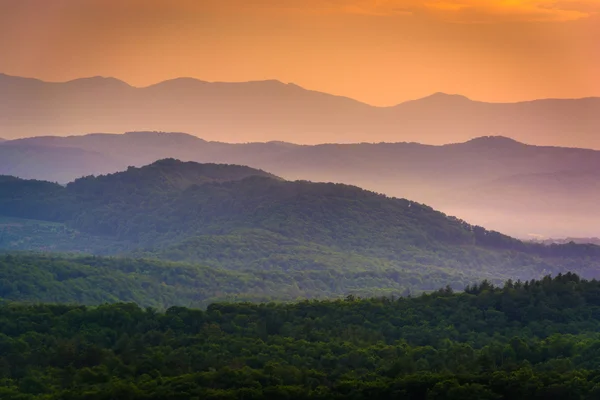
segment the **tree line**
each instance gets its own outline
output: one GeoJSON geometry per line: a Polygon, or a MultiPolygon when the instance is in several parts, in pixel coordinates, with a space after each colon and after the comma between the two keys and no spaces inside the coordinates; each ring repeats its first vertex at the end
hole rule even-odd
{"type": "Polygon", "coordinates": [[[282,399],[537,399],[596,399],[600,394],[600,282],[569,273],[539,280],[508,282],[497,286],[484,281],[458,293],[447,287],[433,293],[407,297],[360,298],[352,296],[333,301],[304,301],[293,303],[213,303],[204,310],[173,306],[163,312],[129,303],[108,304],[97,306],[6,303],[0,306],[0,398],[5,399],[282,399]]]}

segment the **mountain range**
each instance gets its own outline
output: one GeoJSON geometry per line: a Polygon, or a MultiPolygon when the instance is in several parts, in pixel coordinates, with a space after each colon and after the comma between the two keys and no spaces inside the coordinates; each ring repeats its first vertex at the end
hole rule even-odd
{"type": "Polygon", "coordinates": [[[592,238],[574,238],[568,237],[570,238],[556,239],[548,239],[535,241],[533,242],[542,243],[547,245],[554,244],[564,244],[571,243],[588,244],[592,244],[600,246],[600,238],[596,237],[592,238]]]}
{"type": "Polygon", "coordinates": [[[283,142],[233,144],[207,141],[184,133],[132,132],[124,134],[94,134],[66,137],[34,137],[3,142],[0,146],[0,174],[57,182],[65,184],[83,176],[118,172],[133,166],[139,167],[164,158],[210,163],[240,164],[269,171],[285,179],[343,183],[427,204],[448,214],[457,216],[472,223],[524,238],[531,234],[549,237],[597,237],[600,223],[595,199],[600,198],[600,152],[596,150],[527,145],[502,136],[479,137],[466,142],[439,146],[405,143],[297,145],[283,142]]]}
{"type": "MultiPolygon", "coordinates": [[[[189,289],[194,281],[177,274],[197,273],[194,265],[203,265],[202,274],[225,277],[228,293],[290,300],[299,297],[335,297],[351,293],[364,295],[401,294],[438,288],[447,285],[460,289],[483,278],[497,283],[509,278],[527,280],[553,273],[573,271],[587,277],[600,277],[600,246],[568,244],[548,246],[524,242],[465,222],[413,201],[390,197],[347,185],[285,180],[264,171],[236,165],[204,164],[165,159],[140,168],[132,167],[119,173],[81,178],[65,186],[49,182],[0,176],[0,248],[7,250],[31,250],[56,253],[64,252],[129,258],[103,261],[75,259],[67,272],[51,272],[47,280],[75,279],[70,283],[78,284],[85,275],[99,280],[98,271],[91,275],[90,265],[95,264],[127,274],[127,283],[139,275],[151,280],[151,288],[174,279],[189,289]],[[171,269],[150,259],[189,263],[183,270],[171,269]],[[230,287],[231,279],[253,283],[241,291],[230,287]],[[257,276],[267,285],[257,289],[257,276]]],[[[67,268],[60,260],[39,262],[31,258],[23,261],[37,266],[36,273],[48,274],[44,268],[67,268]]],[[[6,281],[29,280],[20,274],[33,274],[33,269],[15,267],[4,272],[6,281]]],[[[17,300],[28,300],[18,296],[19,291],[11,291],[17,300]]],[[[39,290],[29,288],[27,292],[39,296],[39,290]]],[[[211,299],[220,291],[211,290],[211,299]]]]}
{"type": "Polygon", "coordinates": [[[600,139],[596,133],[600,123],[600,98],[566,99],[547,99],[515,103],[488,103],[471,100],[463,96],[438,93],[425,98],[406,102],[390,107],[376,107],[347,98],[309,90],[274,80],[236,83],[206,82],[190,78],[178,78],[138,89],[114,78],[92,77],[61,83],[45,82],[35,79],[0,74],[0,135],[8,139],[44,135],[68,135],[92,132],[118,132],[140,130],[160,130],[189,132],[212,141],[237,142],[281,140],[311,144],[329,142],[337,143],[399,141],[441,144],[464,141],[484,135],[503,135],[531,144],[586,147],[600,149],[600,139]]]}

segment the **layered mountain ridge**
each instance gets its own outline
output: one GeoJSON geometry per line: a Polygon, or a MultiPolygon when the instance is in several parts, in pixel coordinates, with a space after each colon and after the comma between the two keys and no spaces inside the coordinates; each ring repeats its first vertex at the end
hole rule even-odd
{"type": "Polygon", "coordinates": [[[305,89],[297,85],[273,80],[249,82],[205,82],[190,78],[174,79],[143,88],[136,88],[116,79],[99,77],[79,79],[63,83],[51,83],[33,79],[0,75],[0,131],[6,138],[13,138],[56,134],[60,136],[90,132],[118,132],[138,130],[161,130],[190,132],[209,140],[236,142],[284,140],[310,144],[328,142],[346,143],[357,142],[401,141],[440,144],[463,141],[484,135],[505,135],[527,143],[585,147],[600,149],[600,141],[595,134],[600,123],[600,98],[573,99],[547,99],[515,103],[489,103],[474,101],[459,95],[435,94],[426,98],[402,103],[391,107],[374,107],[349,98],[305,89]]]}
{"type": "Polygon", "coordinates": [[[594,199],[600,197],[597,181],[600,173],[600,152],[593,150],[529,145],[504,136],[491,136],[472,139],[467,142],[436,146],[413,143],[376,143],[300,145],[279,141],[237,144],[207,141],[185,133],[145,132],[132,132],[124,134],[95,134],[67,137],[36,137],[3,142],[0,146],[0,173],[31,179],[41,179],[65,184],[81,176],[111,173],[124,170],[131,166],[142,166],[164,158],[210,163],[238,164],[269,171],[285,179],[345,183],[393,196],[428,204],[448,214],[456,215],[470,222],[524,238],[531,234],[549,237],[582,236],[598,236],[599,222],[594,199]]]}

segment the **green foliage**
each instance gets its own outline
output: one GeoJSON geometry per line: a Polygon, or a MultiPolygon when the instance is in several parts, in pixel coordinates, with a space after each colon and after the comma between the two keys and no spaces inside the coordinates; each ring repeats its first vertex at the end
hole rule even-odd
{"type": "Polygon", "coordinates": [[[216,303],[203,311],[174,306],[163,312],[124,303],[94,307],[57,305],[21,305],[8,303],[0,306],[0,395],[2,399],[50,400],[69,399],[369,399],[461,400],[466,399],[596,399],[600,393],[600,284],[569,273],[537,281],[509,282],[497,287],[486,282],[472,285],[459,295],[446,288],[420,297],[360,299],[352,296],[337,301],[304,301],[292,304],[216,303]]]}
{"type": "Polygon", "coordinates": [[[200,264],[219,269],[257,276],[268,274],[271,279],[290,282],[294,296],[323,297],[349,294],[372,295],[432,290],[445,284],[459,290],[471,282],[486,279],[498,283],[507,279],[532,279],[569,270],[588,278],[598,277],[600,264],[600,246],[572,244],[547,246],[522,242],[445,215],[426,206],[402,199],[391,198],[348,185],[284,181],[262,171],[240,166],[186,163],[170,159],[111,175],[82,178],[64,187],[46,182],[26,181],[8,177],[0,179],[0,213],[10,218],[32,218],[64,224],[49,229],[40,222],[37,226],[23,222],[21,231],[0,227],[0,248],[12,250],[44,250],[165,259],[200,264]]]}
{"type": "Polygon", "coordinates": [[[0,299],[22,302],[45,302],[94,305],[106,302],[134,302],[142,306],[150,306],[162,309],[175,305],[201,307],[215,301],[253,301],[340,298],[351,294],[357,296],[398,296],[419,292],[426,282],[444,282],[447,277],[441,270],[436,274],[429,271],[420,276],[417,272],[398,272],[383,264],[376,269],[368,270],[356,264],[346,269],[342,266],[345,260],[358,262],[339,254],[340,267],[319,264],[307,257],[305,269],[279,270],[278,264],[269,269],[262,270],[253,268],[230,270],[218,267],[148,259],[114,258],[94,256],[73,256],[50,254],[9,253],[0,256],[0,299]]]}
{"type": "Polygon", "coordinates": [[[27,250],[66,252],[75,250],[86,253],[109,254],[124,247],[122,243],[114,239],[86,234],[68,227],[62,223],[7,217],[0,216],[0,248],[9,251],[16,250],[20,251],[27,250]]]}
{"type": "Polygon", "coordinates": [[[134,302],[143,306],[150,306],[164,309],[172,305],[204,307],[209,303],[218,300],[242,301],[247,300],[259,301],[274,298],[291,300],[293,295],[312,297],[324,297],[329,293],[318,289],[304,291],[292,290],[287,282],[281,282],[278,276],[266,279],[262,274],[252,275],[193,265],[154,260],[110,258],[93,256],[78,256],[40,255],[12,253],[0,257],[0,300],[34,303],[44,302],[94,305],[110,302],[134,302]]]}

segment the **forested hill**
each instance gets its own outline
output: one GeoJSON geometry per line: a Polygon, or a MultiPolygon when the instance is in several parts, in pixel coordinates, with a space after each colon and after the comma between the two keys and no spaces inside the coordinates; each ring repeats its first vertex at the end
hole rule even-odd
{"type": "Polygon", "coordinates": [[[172,243],[195,235],[227,233],[236,229],[264,229],[291,238],[349,249],[360,248],[380,248],[390,250],[405,245],[424,247],[446,244],[464,245],[485,244],[492,246],[521,246],[521,242],[474,227],[436,211],[429,207],[406,200],[391,198],[348,185],[285,181],[262,171],[234,165],[202,164],[166,159],[142,168],[131,167],[126,171],[114,174],[81,178],[64,187],[57,184],[6,177],[0,179],[0,211],[4,216],[64,222],[71,227],[92,235],[107,235],[140,246],[172,243]]]}
{"type": "MultiPolygon", "coordinates": [[[[550,273],[573,270],[587,277],[596,277],[600,270],[600,246],[572,244],[549,246],[528,244],[445,215],[427,206],[406,200],[393,198],[346,185],[283,180],[261,171],[239,166],[184,163],[172,159],[110,175],[82,178],[64,186],[47,182],[22,180],[6,177],[0,179],[0,217],[9,218],[4,224],[0,221],[0,248],[16,250],[74,251],[98,254],[112,254],[195,262],[211,267],[252,274],[258,271],[284,274],[293,282],[303,281],[311,272],[320,277],[324,270],[332,276],[345,276],[350,283],[346,286],[359,287],[367,293],[382,290],[398,291],[399,287],[428,290],[447,284],[460,288],[475,280],[531,279],[550,273]]],[[[343,294],[344,283],[326,279],[321,292],[343,294]]]]}
{"type": "Polygon", "coordinates": [[[127,171],[106,175],[94,176],[78,179],[69,186],[74,190],[82,193],[89,188],[85,185],[89,183],[92,187],[110,190],[121,187],[128,189],[134,187],[142,190],[150,195],[162,191],[169,191],[182,190],[191,186],[211,182],[221,182],[241,180],[253,176],[259,176],[279,179],[278,177],[264,171],[244,166],[236,165],[207,163],[203,164],[192,162],[184,162],[171,158],[159,160],[142,168],[129,167],[127,171]]]}
{"type": "Polygon", "coordinates": [[[163,311],[126,304],[87,306],[0,304],[0,398],[10,400],[60,400],[117,399],[146,400],[212,399],[366,400],[391,399],[428,400],[592,400],[600,398],[598,363],[600,344],[600,282],[582,280],[572,273],[535,281],[508,282],[496,288],[484,281],[457,295],[448,289],[412,298],[347,299],[334,301],[305,301],[293,304],[214,303],[204,310],[175,307],[163,311]]]}

